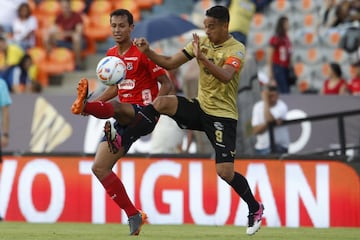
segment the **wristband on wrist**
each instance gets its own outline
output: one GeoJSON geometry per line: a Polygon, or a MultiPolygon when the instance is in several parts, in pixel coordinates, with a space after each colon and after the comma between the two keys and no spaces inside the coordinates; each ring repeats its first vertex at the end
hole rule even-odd
{"type": "Polygon", "coordinates": [[[9,137],[9,134],[7,133],[2,133],[2,136],[5,137],[9,137]]]}

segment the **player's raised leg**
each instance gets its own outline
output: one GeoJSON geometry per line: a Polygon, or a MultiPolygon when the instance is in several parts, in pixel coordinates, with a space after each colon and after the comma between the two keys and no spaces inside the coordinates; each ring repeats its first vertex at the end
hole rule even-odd
{"type": "Polygon", "coordinates": [[[79,81],[77,89],[77,97],[75,101],[73,102],[71,110],[73,114],[77,114],[77,115],[82,113],[86,103],[86,99],[88,98],[88,80],[85,78],[84,78],[79,81]]]}

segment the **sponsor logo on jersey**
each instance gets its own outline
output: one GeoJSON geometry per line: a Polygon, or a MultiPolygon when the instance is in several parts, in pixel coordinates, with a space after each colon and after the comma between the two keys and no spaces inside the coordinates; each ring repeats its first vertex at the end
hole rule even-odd
{"type": "Polygon", "coordinates": [[[118,84],[119,89],[128,90],[134,89],[135,87],[135,81],[131,79],[126,79],[124,80],[118,84]]]}
{"type": "Polygon", "coordinates": [[[137,61],[138,59],[138,57],[125,57],[124,60],[127,61],[137,61]]]}

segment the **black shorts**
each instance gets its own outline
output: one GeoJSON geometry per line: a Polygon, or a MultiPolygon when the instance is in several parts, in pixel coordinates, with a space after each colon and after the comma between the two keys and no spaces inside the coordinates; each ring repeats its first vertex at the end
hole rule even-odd
{"type": "Polygon", "coordinates": [[[236,136],[237,120],[230,118],[219,117],[206,114],[201,108],[198,101],[195,99],[187,99],[181,96],[177,96],[178,100],[178,108],[176,114],[172,118],[176,121],[180,128],[201,131],[205,132],[212,145],[215,150],[216,158],[216,163],[230,162],[234,162],[235,154],[236,136]]]}
{"type": "MultiPolygon", "coordinates": [[[[117,133],[121,136],[122,136],[127,126],[120,125],[118,121],[115,121],[113,125],[116,130],[117,133]]],[[[135,117],[137,113],[142,110],[145,106],[141,106],[137,104],[132,104],[135,113],[134,115],[135,117]]],[[[125,153],[127,153],[131,146],[133,142],[131,142],[131,143],[125,146],[123,146],[125,150],[125,153]]],[[[106,140],[105,136],[100,140],[106,142],[106,140]]]]}

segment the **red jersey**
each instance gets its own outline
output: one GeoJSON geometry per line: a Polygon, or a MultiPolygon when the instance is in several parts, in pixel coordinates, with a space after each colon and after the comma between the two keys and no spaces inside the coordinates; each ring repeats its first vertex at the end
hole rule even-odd
{"type": "Polygon", "coordinates": [[[354,77],[351,81],[348,86],[349,90],[350,91],[352,95],[360,95],[360,77],[354,77]]]}
{"type": "Polygon", "coordinates": [[[345,80],[344,79],[340,79],[338,83],[334,86],[336,87],[330,88],[329,86],[329,82],[331,81],[327,80],[324,83],[324,94],[326,95],[339,94],[340,92],[340,90],[343,85],[347,86],[347,84],[345,80]]]}
{"type": "Polygon", "coordinates": [[[290,63],[292,48],[290,40],[287,36],[285,37],[280,37],[276,35],[273,35],[270,40],[270,44],[274,49],[272,60],[273,64],[279,65],[284,67],[288,67],[290,63]]]}
{"type": "MultiPolygon", "coordinates": [[[[62,14],[60,14],[56,17],[55,22],[55,24],[59,26],[63,31],[74,31],[76,27],[77,24],[82,24],[82,18],[80,14],[76,12],[72,11],[70,17],[66,17],[62,14]]],[[[68,37],[64,40],[68,41],[72,41],[72,37],[68,37]]]]}
{"type": "Polygon", "coordinates": [[[107,50],[107,56],[114,56],[118,57],[123,60],[126,64],[127,68],[126,78],[118,84],[118,95],[120,102],[125,102],[133,104],[146,105],[151,104],[158,94],[159,88],[157,78],[159,76],[166,74],[165,70],[154,63],[133,44],[126,53],[122,56],[119,55],[117,45],[107,50]]]}

